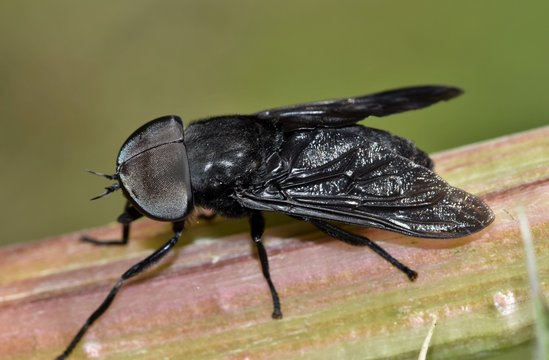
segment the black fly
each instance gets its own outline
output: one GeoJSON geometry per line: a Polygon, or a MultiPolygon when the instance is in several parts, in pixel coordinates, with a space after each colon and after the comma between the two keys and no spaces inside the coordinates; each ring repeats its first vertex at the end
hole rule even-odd
{"type": "Polygon", "coordinates": [[[131,222],[143,216],[173,223],[174,236],[147,258],[136,264],[124,273],[103,302],[88,319],[59,358],[66,358],[89,328],[108,308],[124,282],[140,273],[158,261],[172,249],[182,234],[185,218],[194,207],[209,208],[224,217],[249,217],[252,238],[257,248],[263,273],[271,292],[273,304],[272,318],[282,318],[279,298],[270,276],[267,254],[261,240],[264,229],[264,221],[261,211],[275,211],[309,222],[326,234],[352,245],[369,247],[414,281],[418,274],[400,262],[369,239],[350,233],[331,223],[336,222],[378,228],[418,237],[439,239],[461,237],[481,230],[493,221],[494,215],[488,206],[476,196],[451,186],[433,172],[433,161],[410,141],[383,131],[355,124],[360,120],[372,116],[382,116],[422,108],[443,100],[448,100],[461,94],[458,88],[439,86],[423,86],[399,89],[360,97],[323,101],[267,110],[251,115],[235,115],[215,117],[195,122],[184,131],[181,119],[176,116],[165,116],[147,123],[133,133],[123,145],[118,155],[115,175],[96,174],[115,181],[99,198],[121,188],[128,201],[118,220],[122,225],[122,240],[102,241],[84,237],[84,241],[104,245],[127,244],[131,222]]]}

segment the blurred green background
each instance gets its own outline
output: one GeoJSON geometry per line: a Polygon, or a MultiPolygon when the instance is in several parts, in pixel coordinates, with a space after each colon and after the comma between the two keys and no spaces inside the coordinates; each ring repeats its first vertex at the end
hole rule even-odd
{"type": "Polygon", "coordinates": [[[0,6],[0,163],[2,171],[0,193],[1,244],[20,242],[107,223],[114,220],[124,205],[120,193],[97,202],[88,201],[109,183],[84,172],[85,168],[112,173],[118,149],[129,134],[146,121],[164,114],[179,114],[187,121],[216,114],[245,113],[298,102],[350,96],[416,84],[451,84],[466,89],[465,97],[425,110],[364,122],[414,139],[421,148],[433,152],[549,124],[549,48],[548,1],[378,1],[193,1],[1,1],[0,6]]]}

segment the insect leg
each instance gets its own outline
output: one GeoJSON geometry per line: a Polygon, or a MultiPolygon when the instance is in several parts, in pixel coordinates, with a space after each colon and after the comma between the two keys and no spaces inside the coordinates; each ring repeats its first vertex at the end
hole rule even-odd
{"type": "Polygon", "coordinates": [[[122,239],[118,240],[99,240],[89,237],[85,235],[81,237],[81,241],[87,242],[96,245],[126,245],[129,239],[130,227],[130,223],[138,219],[144,215],[139,212],[132,206],[130,202],[126,202],[125,208],[123,213],[119,216],[117,220],[122,226],[122,239]]]}
{"type": "Polygon", "coordinates": [[[268,259],[267,253],[261,240],[264,230],[265,225],[263,215],[258,211],[252,213],[249,219],[251,230],[251,236],[257,248],[263,274],[268,284],[272,296],[273,308],[272,319],[278,319],[282,318],[281,307],[279,297],[270,275],[268,259]]]}
{"type": "Polygon", "coordinates": [[[326,222],[319,220],[309,219],[310,222],[323,232],[331,236],[354,246],[367,246],[396,268],[405,273],[410,280],[413,281],[417,278],[418,274],[416,272],[400,262],[392,256],[381,247],[369,239],[343,230],[326,222]]]}
{"type": "Polygon", "coordinates": [[[101,304],[86,321],[79,331],[72,340],[63,353],[56,358],[58,360],[64,360],[70,354],[89,328],[109,307],[116,296],[118,291],[125,281],[139,274],[157,262],[167,254],[172,249],[179,239],[183,230],[183,222],[176,223],[173,223],[174,236],[168,241],[153,253],[143,260],[134,265],[123,274],[104,300],[101,304]]]}

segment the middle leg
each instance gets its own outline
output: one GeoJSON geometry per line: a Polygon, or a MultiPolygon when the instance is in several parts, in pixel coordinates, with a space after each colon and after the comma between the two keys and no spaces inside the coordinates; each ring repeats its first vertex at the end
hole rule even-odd
{"type": "Polygon", "coordinates": [[[273,308],[272,319],[278,319],[282,318],[282,312],[279,297],[275,287],[271,279],[270,273],[267,253],[261,240],[264,230],[265,225],[263,215],[258,211],[252,213],[249,219],[251,230],[251,235],[257,249],[264,277],[268,284],[271,293],[273,304],[273,308]]]}

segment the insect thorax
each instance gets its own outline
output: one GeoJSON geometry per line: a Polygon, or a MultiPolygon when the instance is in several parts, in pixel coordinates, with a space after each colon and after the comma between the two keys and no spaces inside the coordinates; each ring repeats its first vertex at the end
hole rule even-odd
{"type": "Polygon", "coordinates": [[[242,207],[232,196],[237,189],[245,188],[251,185],[257,177],[268,155],[274,151],[277,136],[269,123],[262,124],[249,117],[231,116],[229,117],[218,117],[204,120],[191,124],[186,131],[185,139],[191,172],[191,180],[195,205],[214,209],[222,215],[231,217],[246,215],[249,211],[242,207]]]}

